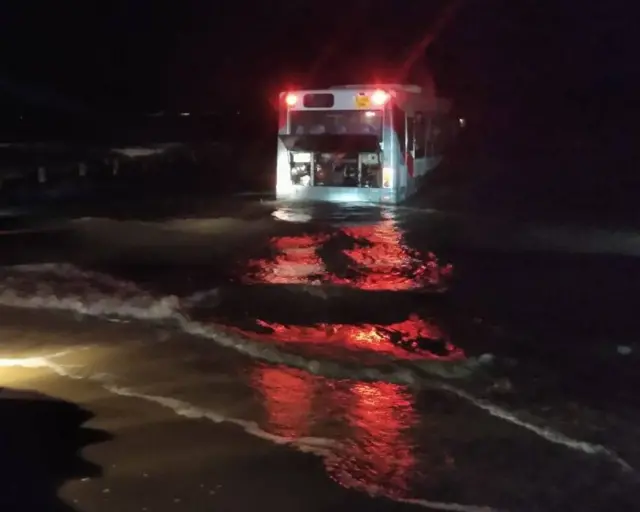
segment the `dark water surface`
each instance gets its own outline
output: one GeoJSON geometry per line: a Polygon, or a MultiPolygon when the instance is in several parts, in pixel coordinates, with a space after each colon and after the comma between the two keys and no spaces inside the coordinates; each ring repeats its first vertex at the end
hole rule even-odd
{"type": "MultiPolygon", "coordinates": [[[[192,372],[210,376],[221,370],[207,365],[209,355],[226,349],[245,354],[242,365],[225,370],[240,386],[229,392],[240,404],[245,392],[254,397],[242,414],[266,432],[304,446],[309,438],[327,441],[321,455],[327,473],[341,485],[365,492],[452,510],[636,510],[636,467],[640,467],[638,436],[638,325],[634,298],[640,284],[636,235],[575,227],[524,224],[416,208],[301,206],[254,200],[209,204],[199,214],[153,221],[88,218],[63,222],[45,232],[6,236],[2,239],[2,305],[73,310],[88,314],[158,322],[198,335],[202,341],[173,346],[176,355],[194,353],[192,372]]],[[[184,384],[181,397],[209,408],[216,404],[216,387],[184,384]]]]}

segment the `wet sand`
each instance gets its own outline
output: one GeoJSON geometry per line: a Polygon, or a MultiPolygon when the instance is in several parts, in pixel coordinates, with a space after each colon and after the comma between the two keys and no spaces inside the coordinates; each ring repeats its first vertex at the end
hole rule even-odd
{"type": "MultiPolygon", "coordinates": [[[[102,469],[102,476],[69,481],[60,489],[60,497],[76,511],[143,511],[183,510],[196,511],[223,510],[240,511],[267,506],[286,511],[311,510],[322,511],[345,507],[372,510],[408,510],[412,507],[379,499],[375,500],[359,493],[341,488],[330,480],[317,456],[302,453],[247,434],[238,426],[213,423],[207,419],[183,418],[167,407],[134,397],[121,396],[109,391],[101,384],[90,380],[62,377],[50,368],[5,367],[0,371],[0,386],[37,392],[81,406],[95,415],[85,426],[107,432],[114,439],[85,447],[81,456],[102,469]]],[[[90,369],[98,374],[106,359],[114,360],[113,348],[108,347],[111,336],[123,333],[123,327],[98,320],[88,320],[81,323],[69,316],[2,310],[1,314],[2,357],[36,357],[70,347],[64,340],[65,332],[76,347],[104,344],[101,364],[96,360],[90,369]]],[[[133,338],[144,333],[138,326],[126,326],[127,335],[133,338]]],[[[10,470],[13,461],[3,459],[1,464],[10,470]]],[[[14,511],[22,511],[21,504],[16,502],[14,511]]],[[[92,357],[80,354],[79,359],[92,357]]]]}
{"type": "Polygon", "coordinates": [[[343,489],[332,483],[326,475],[319,460],[311,455],[304,455],[245,434],[237,427],[213,424],[205,420],[180,418],[165,408],[139,400],[110,394],[99,386],[88,383],[79,384],[54,377],[46,370],[9,370],[3,373],[3,381],[13,381],[21,387],[45,391],[50,395],[81,404],[95,415],[89,426],[107,431],[114,440],[85,448],[83,456],[103,469],[102,477],[72,481],[64,485],[60,493],[61,498],[78,511],[160,511],[182,509],[192,511],[206,511],[219,509],[240,511],[270,505],[282,510],[332,510],[337,506],[360,507],[375,510],[404,509],[383,501],[376,501],[356,492],[343,489]]]}

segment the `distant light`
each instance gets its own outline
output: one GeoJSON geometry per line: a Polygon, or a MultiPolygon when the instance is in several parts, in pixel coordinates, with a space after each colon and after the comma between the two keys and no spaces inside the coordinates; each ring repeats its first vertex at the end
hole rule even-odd
{"type": "Polygon", "coordinates": [[[191,114],[188,112],[181,112],[180,115],[183,116],[188,116],[191,114]]]}
{"type": "Polygon", "coordinates": [[[366,111],[365,114],[366,117],[375,117],[376,115],[376,113],[372,111],[366,111]]]}
{"type": "Polygon", "coordinates": [[[298,99],[296,95],[292,93],[288,93],[285,99],[286,104],[291,107],[295,106],[297,102],[298,99]]]}
{"type": "Polygon", "coordinates": [[[381,90],[377,90],[372,93],[371,98],[372,103],[376,105],[383,105],[389,100],[390,96],[386,91],[381,90]]]}
{"type": "Polygon", "coordinates": [[[466,119],[464,118],[459,118],[459,123],[460,127],[465,127],[466,125],[466,119]]]}

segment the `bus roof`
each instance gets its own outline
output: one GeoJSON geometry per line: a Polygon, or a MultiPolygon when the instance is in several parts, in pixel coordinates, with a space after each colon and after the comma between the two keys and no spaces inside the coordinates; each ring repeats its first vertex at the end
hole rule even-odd
{"type": "Polygon", "coordinates": [[[422,93],[422,89],[420,86],[408,84],[394,84],[384,83],[382,84],[358,84],[338,85],[329,87],[329,89],[390,89],[402,91],[412,93],[422,93]]]}

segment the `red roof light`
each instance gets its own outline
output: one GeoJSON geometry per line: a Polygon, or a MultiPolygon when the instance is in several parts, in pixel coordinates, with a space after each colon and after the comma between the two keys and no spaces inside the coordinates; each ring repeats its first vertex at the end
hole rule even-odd
{"type": "Polygon", "coordinates": [[[386,91],[381,90],[377,90],[372,93],[371,98],[372,103],[376,105],[383,105],[389,100],[390,96],[386,91]]]}
{"type": "Polygon", "coordinates": [[[298,99],[296,95],[292,93],[288,93],[285,98],[285,103],[290,107],[292,107],[296,105],[298,99]]]}

